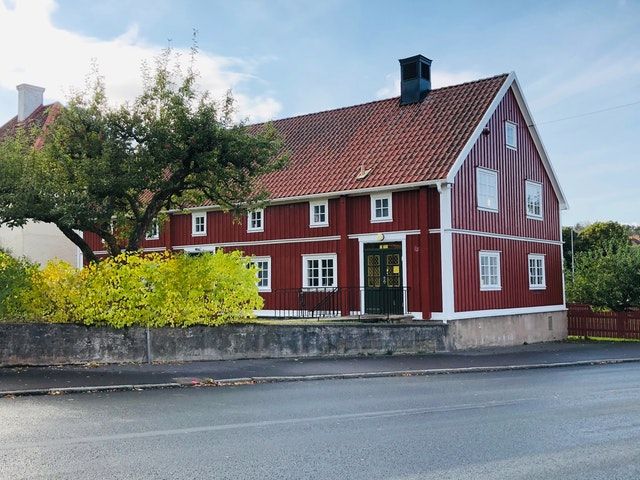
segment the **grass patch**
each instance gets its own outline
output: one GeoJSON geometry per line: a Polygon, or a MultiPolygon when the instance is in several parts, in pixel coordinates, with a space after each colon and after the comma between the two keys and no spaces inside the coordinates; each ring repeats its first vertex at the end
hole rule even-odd
{"type": "Polygon", "coordinates": [[[640,339],[628,339],[620,338],[598,337],[593,337],[573,336],[568,336],[567,339],[568,341],[579,342],[589,341],[594,342],[633,342],[635,343],[640,342],[640,339]]]}

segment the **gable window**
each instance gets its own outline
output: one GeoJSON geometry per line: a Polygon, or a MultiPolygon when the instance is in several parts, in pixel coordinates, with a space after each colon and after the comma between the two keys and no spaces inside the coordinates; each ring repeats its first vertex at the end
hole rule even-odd
{"type": "Polygon", "coordinates": [[[328,200],[322,200],[320,201],[310,202],[310,226],[315,227],[328,226],[329,222],[328,213],[328,200]]]}
{"type": "Polygon", "coordinates": [[[264,209],[258,209],[248,213],[247,228],[248,232],[260,232],[264,231],[264,209]]]}
{"type": "Polygon", "coordinates": [[[381,194],[371,195],[371,222],[383,222],[392,221],[392,193],[381,194]]]}
{"type": "Polygon", "coordinates": [[[507,147],[511,149],[517,149],[517,124],[507,121],[505,124],[505,142],[507,147]]]}
{"type": "Polygon", "coordinates": [[[477,168],[476,173],[476,184],[478,209],[483,210],[497,212],[498,210],[498,173],[497,171],[481,168],[477,168]]]}
{"type": "Polygon", "coordinates": [[[197,213],[192,213],[192,236],[202,236],[206,235],[207,229],[207,212],[199,212],[197,213]]]}
{"type": "Polygon", "coordinates": [[[159,223],[157,218],[154,218],[152,221],[150,226],[146,233],[145,238],[147,240],[158,240],[159,238],[159,223]]]}
{"type": "Polygon", "coordinates": [[[486,291],[493,290],[501,290],[500,252],[496,251],[480,251],[479,254],[480,278],[480,290],[486,291]]]}
{"type": "Polygon", "coordinates": [[[530,181],[526,181],[525,193],[526,201],[526,213],[528,218],[543,219],[542,187],[542,184],[537,182],[530,181]]]}
{"type": "Polygon", "coordinates": [[[303,287],[309,289],[318,289],[333,288],[337,286],[336,254],[325,254],[323,255],[307,255],[303,256],[303,287]]]}
{"type": "Polygon", "coordinates": [[[545,259],[544,255],[538,254],[530,254],[528,257],[529,285],[530,289],[546,289],[545,259]]]}
{"type": "Polygon", "coordinates": [[[257,286],[259,291],[271,291],[271,257],[253,257],[250,263],[257,268],[257,286]]]}

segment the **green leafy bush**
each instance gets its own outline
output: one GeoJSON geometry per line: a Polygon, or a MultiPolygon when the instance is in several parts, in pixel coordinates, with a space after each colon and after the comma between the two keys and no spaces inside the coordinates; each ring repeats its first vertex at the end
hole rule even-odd
{"type": "Polygon", "coordinates": [[[575,276],[567,282],[567,297],[570,302],[583,303],[589,304],[598,309],[621,311],[634,307],[640,307],[640,247],[631,245],[627,242],[611,241],[596,248],[576,255],[575,270],[575,276]]]}
{"type": "Polygon", "coordinates": [[[145,255],[123,254],[78,270],[63,262],[51,262],[41,271],[34,272],[30,286],[19,295],[22,307],[22,317],[26,320],[41,320],[59,323],[79,323],[87,325],[107,325],[118,328],[136,325],[158,327],[170,326],[213,325],[241,321],[251,318],[254,310],[262,307],[262,300],[257,291],[255,268],[248,268],[247,259],[239,252],[225,253],[217,252],[196,257],[166,253],[145,255]]]}
{"type": "Polygon", "coordinates": [[[16,259],[4,251],[0,250],[0,318],[15,315],[20,307],[20,298],[21,292],[27,289],[31,286],[31,281],[33,276],[37,270],[37,266],[25,259],[16,259]]]}

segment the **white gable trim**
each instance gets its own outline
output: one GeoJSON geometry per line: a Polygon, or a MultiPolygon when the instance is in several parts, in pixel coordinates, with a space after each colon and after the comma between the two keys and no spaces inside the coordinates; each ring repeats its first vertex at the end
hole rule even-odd
{"type": "Polygon", "coordinates": [[[561,210],[565,210],[569,208],[568,202],[567,202],[546,150],[540,136],[528,105],[524,96],[519,82],[514,72],[513,90],[515,98],[526,121],[527,126],[535,145],[542,160],[547,174],[551,182],[559,202],[561,210]]]}
{"type": "Polygon", "coordinates": [[[545,170],[551,181],[555,193],[563,210],[568,208],[568,204],[566,200],[550,161],[547,153],[541,140],[534,122],[531,113],[524,97],[515,72],[511,72],[508,76],[496,95],[494,99],[458,156],[448,174],[446,179],[448,183],[453,183],[456,175],[480,136],[484,128],[488,123],[506,94],[513,87],[514,95],[527,124],[527,126],[536,146],[538,152],[542,160],[545,170]]]}
{"type": "Polygon", "coordinates": [[[509,89],[515,78],[515,72],[511,72],[506,79],[488,108],[462,150],[456,159],[447,176],[447,183],[454,183],[455,177],[465,161],[474,145],[475,145],[484,128],[489,122],[503,98],[509,89]]]}

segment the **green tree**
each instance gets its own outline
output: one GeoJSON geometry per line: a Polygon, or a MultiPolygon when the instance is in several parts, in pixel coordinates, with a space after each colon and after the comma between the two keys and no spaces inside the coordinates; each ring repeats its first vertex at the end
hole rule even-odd
{"type": "Polygon", "coordinates": [[[599,244],[597,248],[576,254],[576,270],[573,282],[567,282],[567,294],[569,302],[586,303],[598,308],[610,309],[616,311],[622,311],[632,307],[640,307],[640,247],[630,245],[628,241],[617,241],[613,240],[603,245],[599,244]]]}
{"type": "Polygon", "coordinates": [[[596,249],[605,250],[610,248],[613,242],[614,245],[629,243],[629,236],[631,232],[628,226],[614,221],[608,221],[606,222],[596,222],[589,225],[582,230],[579,235],[581,247],[580,251],[587,251],[596,249]]]}
{"type": "Polygon", "coordinates": [[[0,143],[0,222],[12,226],[22,226],[30,219],[53,223],[80,248],[87,259],[96,260],[95,255],[78,231],[92,232],[102,239],[110,255],[137,250],[155,218],[168,209],[183,209],[208,201],[236,215],[261,205],[268,197],[268,193],[257,186],[260,175],[282,168],[287,160],[280,138],[271,124],[253,127],[234,119],[233,99],[230,93],[221,101],[213,101],[207,92],[199,93],[196,85],[197,75],[192,65],[197,52],[194,46],[189,67],[184,73],[170,48],[157,57],[154,69],[143,68],[143,92],[130,104],[114,107],[107,99],[102,78],[95,72],[84,91],[74,95],[53,124],[42,130],[22,131],[0,143]]]}

